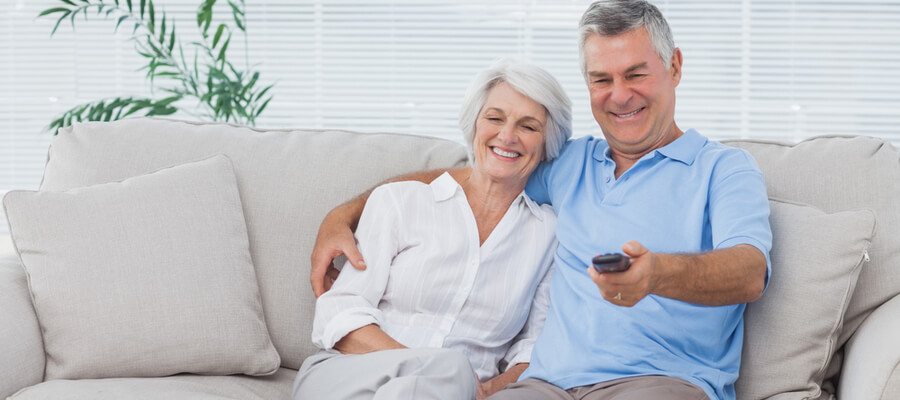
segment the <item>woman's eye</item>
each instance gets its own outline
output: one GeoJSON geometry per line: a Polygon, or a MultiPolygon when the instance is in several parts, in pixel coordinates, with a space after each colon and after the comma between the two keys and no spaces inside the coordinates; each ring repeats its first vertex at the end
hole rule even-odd
{"type": "Polygon", "coordinates": [[[525,129],[532,132],[537,132],[537,129],[531,126],[524,126],[525,129]]]}

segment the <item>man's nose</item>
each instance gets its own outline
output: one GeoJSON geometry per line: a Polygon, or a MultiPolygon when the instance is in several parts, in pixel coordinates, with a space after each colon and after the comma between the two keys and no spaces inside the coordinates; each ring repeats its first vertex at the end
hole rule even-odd
{"type": "Polygon", "coordinates": [[[627,83],[621,81],[617,81],[613,83],[611,90],[610,99],[617,105],[623,105],[627,104],[630,100],[633,94],[631,89],[627,83]]]}

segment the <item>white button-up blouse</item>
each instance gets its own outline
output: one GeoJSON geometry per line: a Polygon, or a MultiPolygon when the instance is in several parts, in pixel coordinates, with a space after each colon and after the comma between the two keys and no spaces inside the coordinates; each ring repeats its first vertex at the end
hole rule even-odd
{"type": "Polygon", "coordinates": [[[317,300],[312,338],[314,345],[328,350],[347,334],[366,325],[375,324],[400,343],[410,348],[433,347],[454,348],[465,354],[481,380],[498,375],[498,363],[502,358],[510,366],[530,360],[532,346],[543,324],[549,304],[549,283],[555,247],[555,215],[549,205],[539,206],[522,192],[515,200],[485,242],[481,246],[475,219],[462,187],[447,172],[428,185],[418,182],[399,182],[380,186],[370,195],[355,234],[368,268],[360,272],[347,263],[332,288],[317,300]]]}

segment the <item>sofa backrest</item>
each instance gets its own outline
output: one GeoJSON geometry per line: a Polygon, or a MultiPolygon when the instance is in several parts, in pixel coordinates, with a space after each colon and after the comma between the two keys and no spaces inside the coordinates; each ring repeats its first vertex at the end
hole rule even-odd
{"type": "Polygon", "coordinates": [[[364,134],[341,131],[311,130],[262,130],[217,123],[197,123],[164,119],[135,118],[113,122],[77,124],[61,130],[51,145],[41,190],[60,190],[119,180],[220,153],[227,155],[233,163],[246,219],[252,256],[256,269],[269,331],[285,367],[297,369],[304,358],[315,350],[309,340],[315,300],[309,284],[310,254],[320,222],[332,208],[386,179],[411,171],[462,166],[467,160],[466,147],[447,140],[400,134],[364,134]]]}
{"type": "Polygon", "coordinates": [[[900,293],[900,151],[882,139],[858,136],[823,136],[809,139],[796,144],[749,140],[724,141],[728,145],[746,149],[755,157],[765,177],[769,198],[809,204],[830,213],[849,210],[868,209],[874,211],[877,219],[877,231],[869,249],[870,261],[862,268],[856,288],[846,313],[838,345],[844,344],[874,309],[900,293]]]}

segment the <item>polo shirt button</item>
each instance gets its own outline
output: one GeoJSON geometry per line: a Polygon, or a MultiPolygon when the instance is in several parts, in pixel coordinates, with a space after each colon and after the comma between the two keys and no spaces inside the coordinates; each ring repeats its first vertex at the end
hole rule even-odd
{"type": "Polygon", "coordinates": [[[605,181],[607,184],[610,180],[610,178],[608,175],[605,179],[605,181]]]}

